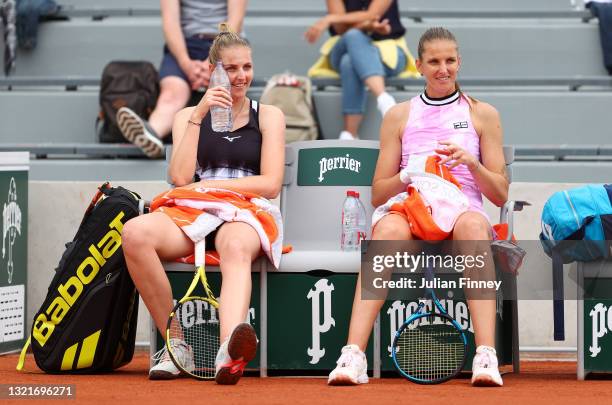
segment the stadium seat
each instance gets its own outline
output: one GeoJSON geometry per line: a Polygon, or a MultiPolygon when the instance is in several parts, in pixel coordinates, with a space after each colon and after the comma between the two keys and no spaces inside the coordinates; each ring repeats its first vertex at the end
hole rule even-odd
{"type": "MultiPolygon", "coordinates": [[[[447,26],[457,36],[463,58],[462,74],[472,77],[511,76],[551,77],[576,75],[591,76],[605,75],[599,43],[597,21],[583,23],[578,20],[502,19],[476,19],[467,24],[461,19],[432,19],[425,24],[416,24],[406,20],[408,46],[415,52],[419,36],[432,24],[447,26]],[[572,58],[567,57],[567,48],[572,49],[572,58]]],[[[46,76],[73,75],[100,76],[105,65],[112,60],[147,60],[158,66],[161,59],[163,39],[160,17],[134,17],[113,17],[98,21],[82,18],[40,24],[39,44],[33,52],[18,51],[15,74],[23,76],[46,76]]],[[[303,39],[303,32],[317,17],[289,17],[248,17],[245,21],[245,31],[253,46],[255,72],[260,77],[267,77],[287,70],[303,75],[318,56],[318,45],[308,45],[303,39]]]]}
{"type": "MultiPolygon", "coordinates": [[[[609,144],[609,129],[612,125],[612,117],[607,111],[612,102],[612,91],[587,91],[571,92],[554,89],[524,88],[520,91],[516,91],[491,88],[476,87],[473,91],[469,88],[462,88],[468,94],[478,99],[491,104],[498,110],[501,118],[505,142],[511,144],[531,145],[548,144],[570,144],[579,145],[583,142],[577,142],[576,134],[582,134],[588,127],[588,140],[584,143],[595,144],[609,144]]],[[[336,139],[342,128],[341,95],[339,89],[328,89],[324,91],[314,91],[314,99],[324,139],[336,139]]],[[[378,140],[381,118],[374,99],[370,96],[359,134],[362,139],[378,140]]],[[[415,92],[391,92],[399,102],[415,97],[423,89],[415,89],[415,92]]]]}
{"type": "MultiPolygon", "coordinates": [[[[518,160],[514,166],[517,181],[559,182],[609,181],[608,173],[612,168],[612,148],[606,135],[612,122],[606,107],[612,103],[612,93],[607,89],[605,80],[589,80],[545,81],[548,85],[524,77],[524,84],[513,90],[522,79],[508,79],[504,82],[471,79],[464,88],[470,95],[496,106],[501,115],[505,141],[514,144],[518,160]],[[576,91],[570,91],[572,86],[579,86],[581,82],[587,84],[576,91]],[[584,134],[579,139],[575,134],[584,134]]],[[[143,155],[134,145],[98,145],[93,124],[98,111],[98,89],[96,79],[82,79],[65,76],[53,78],[29,78],[16,76],[0,79],[0,119],[4,129],[0,137],[0,151],[30,150],[37,159],[32,162],[31,178],[35,180],[76,180],[73,165],[91,165],[92,170],[78,171],[81,180],[97,180],[106,175],[110,180],[155,180],[164,177],[163,162],[150,162],[124,159],[143,155]],[[93,169],[97,164],[95,158],[122,158],[114,163],[99,161],[99,169],[93,169]],[[40,158],[54,157],[52,162],[40,158]],[[30,119],[35,111],[37,119],[30,119]]],[[[327,84],[313,92],[323,138],[335,139],[341,128],[340,92],[336,86],[327,84]]],[[[370,98],[360,133],[363,139],[377,140],[379,135],[380,115],[370,98]]],[[[399,102],[409,98],[422,89],[410,86],[410,90],[389,89],[399,102]]],[[[259,79],[249,93],[250,97],[259,99],[264,81],[259,79]]]]}
{"type": "MultiPolygon", "coordinates": [[[[461,2],[461,8],[468,11],[493,11],[502,12],[512,10],[539,11],[545,10],[556,11],[569,11],[574,9],[569,1],[555,0],[516,0],[511,6],[504,0],[470,0],[461,2]]],[[[120,9],[159,9],[159,2],[154,0],[131,0],[127,1],[117,0],[106,0],[103,5],[97,0],[62,0],[57,2],[65,9],[77,8],[120,9]]],[[[248,4],[247,12],[257,11],[278,12],[290,12],[295,10],[325,13],[325,2],[312,1],[296,4],[282,0],[251,0],[248,4]]],[[[433,2],[426,0],[400,0],[399,5],[401,10],[418,9],[441,11],[457,9],[457,3],[452,0],[440,0],[433,2]]]]}

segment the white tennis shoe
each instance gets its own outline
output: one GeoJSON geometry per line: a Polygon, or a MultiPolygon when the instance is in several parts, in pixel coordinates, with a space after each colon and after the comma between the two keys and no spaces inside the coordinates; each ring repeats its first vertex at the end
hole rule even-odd
{"type": "MultiPolygon", "coordinates": [[[[169,354],[166,346],[165,346],[151,358],[158,363],[150,369],[149,375],[149,379],[154,380],[165,380],[174,379],[180,376],[181,372],[172,361],[169,354]]],[[[191,347],[182,340],[178,339],[171,339],[170,343],[173,348],[173,352],[178,362],[186,365],[185,369],[191,372],[194,368],[193,355],[191,347]]]]}
{"type": "Polygon", "coordinates": [[[215,360],[216,371],[215,380],[218,384],[225,385],[233,385],[237,383],[241,377],[247,364],[256,356],[258,341],[254,328],[249,323],[241,323],[234,328],[230,337],[220,347],[215,360]]]}
{"type": "Polygon", "coordinates": [[[367,360],[365,354],[361,351],[357,345],[352,344],[352,345],[343,346],[340,358],[338,359],[336,368],[330,373],[328,380],[328,385],[355,385],[368,383],[367,366],[367,360]]]}
{"type": "Polygon", "coordinates": [[[472,377],[471,381],[473,386],[484,387],[496,387],[503,386],[503,381],[498,368],[498,361],[495,349],[491,347],[481,345],[476,349],[476,353],[473,360],[472,373],[472,377]]]}

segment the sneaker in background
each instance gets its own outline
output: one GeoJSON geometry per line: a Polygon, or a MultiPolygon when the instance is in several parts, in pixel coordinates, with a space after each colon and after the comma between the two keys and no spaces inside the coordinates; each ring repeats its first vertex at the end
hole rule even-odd
{"type": "Polygon", "coordinates": [[[341,140],[354,140],[357,138],[349,132],[345,130],[343,130],[340,134],[338,139],[341,140]]]}
{"type": "Polygon", "coordinates": [[[118,110],[116,118],[117,124],[123,135],[128,141],[137,146],[150,158],[158,158],[163,157],[164,149],[164,145],[147,122],[142,119],[133,111],[126,107],[122,107],[118,110]]]}

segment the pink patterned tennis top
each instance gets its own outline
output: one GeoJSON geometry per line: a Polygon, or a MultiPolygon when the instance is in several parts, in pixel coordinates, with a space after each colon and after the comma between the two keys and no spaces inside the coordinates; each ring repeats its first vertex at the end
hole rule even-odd
{"type": "MultiPolygon", "coordinates": [[[[402,149],[401,168],[406,167],[410,155],[430,156],[436,154],[435,149],[441,148],[438,142],[447,140],[459,145],[480,160],[480,139],[473,126],[470,113],[470,106],[466,96],[456,91],[455,93],[440,99],[428,97],[425,92],[410,99],[410,109],[409,118],[402,136],[402,149]]],[[[470,205],[469,210],[479,212],[488,218],[483,209],[482,194],[472,175],[466,165],[461,164],[450,170],[452,174],[462,186],[462,191],[468,198],[470,205]]]]}

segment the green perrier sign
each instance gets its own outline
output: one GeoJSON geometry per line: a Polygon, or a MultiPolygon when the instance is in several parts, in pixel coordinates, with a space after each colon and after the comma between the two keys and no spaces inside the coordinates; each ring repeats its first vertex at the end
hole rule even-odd
{"type": "Polygon", "coordinates": [[[585,276],[584,283],[584,311],[583,315],[584,323],[584,370],[599,372],[608,372],[612,371],[612,332],[612,301],[609,297],[612,286],[612,280],[609,278],[605,278],[601,277],[589,278],[585,276]]]}
{"type": "Polygon", "coordinates": [[[298,156],[298,186],[367,186],[371,185],[378,156],[378,149],[366,148],[323,148],[301,149],[298,156]]]}

